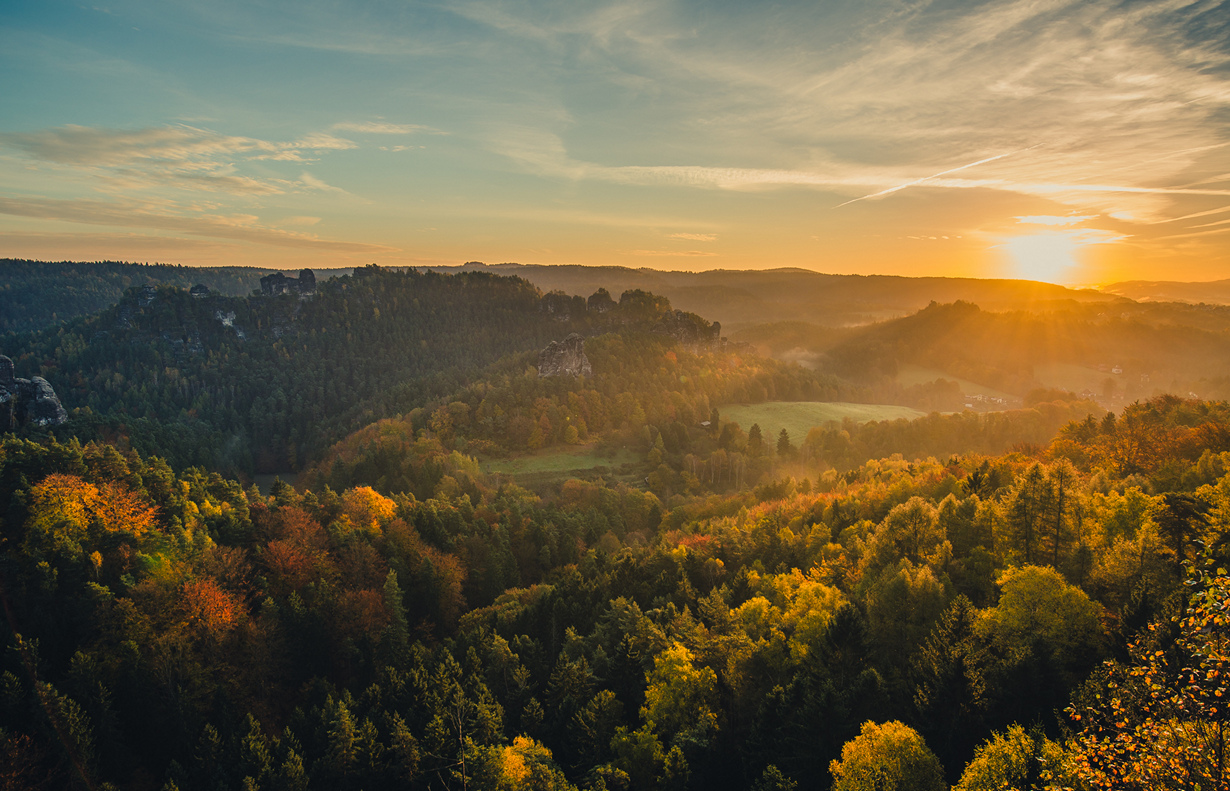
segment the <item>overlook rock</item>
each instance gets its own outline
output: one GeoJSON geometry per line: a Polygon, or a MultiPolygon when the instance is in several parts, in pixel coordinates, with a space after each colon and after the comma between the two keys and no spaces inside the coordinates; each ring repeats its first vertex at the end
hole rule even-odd
{"type": "Polygon", "coordinates": [[[289,277],[279,271],[259,279],[263,296],[274,296],[284,294],[297,294],[302,299],[316,294],[317,289],[315,275],[311,269],[303,269],[298,278],[289,277]]]}
{"type": "Polygon", "coordinates": [[[711,349],[721,346],[724,340],[721,336],[721,326],[719,322],[710,323],[698,315],[678,310],[665,312],[654,329],[654,331],[668,335],[684,346],[694,351],[702,349],[711,349]]]}
{"type": "Polygon", "coordinates": [[[36,376],[30,379],[16,378],[14,364],[10,358],[0,355],[0,430],[9,431],[27,423],[42,427],[59,425],[67,421],[68,416],[52,387],[46,379],[36,376]]]}
{"type": "Polygon", "coordinates": [[[540,378],[559,376],[592,376],[592,368],[584,352],[584,340],[578,333],[572,333],[562,341],[553,341],[539,353],[538,374],[540,378]]]}

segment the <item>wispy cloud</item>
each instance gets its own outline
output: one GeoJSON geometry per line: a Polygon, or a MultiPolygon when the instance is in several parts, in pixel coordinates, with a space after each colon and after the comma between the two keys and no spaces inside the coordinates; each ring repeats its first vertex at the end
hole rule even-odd
{"type": "Polygon", "coordinates": [[[324,152],[356,148],[353,142],[328,133],[311,133],[290,141],[269,141],[251,137],[226,135],[205,129],[181,125],[125,130],[71,125],[25,133],[0,133],[0,145],[17,150],[36,160],[90,174],[116,191],[158,187],[228,193],[241,196],[277,195],[298,190],[337,190],[305,172],[298,180],[241,174],[238,170],[242,162],[265,160],[304,163],[324,152]]]}
{"type": "Polygon", "coordinates": [[[429,126],[410,124],[398,124],[380,121],[370,121],[368,122],[341,122],[333,125],[333,129],[368,134],[405,135],[420,133],[442,135],[447,133],[429,126]]]}
{"type": "Polygon", "coordinates": [[[586,161],[561,142],[562,126],[540,133],[558,136],[559,146],[525,144],[532,135],[495,136],[490,146],[528,168],[558,178],[734,189],[809,186],[861,200],[889,197],[907,188],[952,189],[979,188],[1043,197],[1071,207],[1151,221],[1166,217],[1181,196],[1223,195],[1216,183],[1202,183],[1226,172],[1226,155],[1215,118],[1230,109],[1230,50],[1213,19],[1230,12],[1223,1],[1169,0],[1142,4],[1108,0],[1013,0],[1005,3],[953,5],[869,3],[833,13],[831,32],[817,29],[815,7],[778,6],[773,15],[724,22],[742,35],[688,17],[672,3],[646,1],[603,5],[606,14],[516,2],[464,4],[457,12],[512,37],[542,42],[590,67],[612,71],[663,93],[678,108],[670,120],[679,135],[693,139],[698,161],[692,166],[586,161]],[[727,161],[775,159],[786,167],[715,167],[704,162],[706,150],[727,161]],[[982,179],[945,179],[943,164],[963,157],[982,179]]]}
{"type": "Polygon", "coordinates": [[[670,238],[693,241],[710,242],[715,241],[718,237],[714,234],[708,234],[688,233],[682,232],[680,233],[674,233],[669,235],[670,238]]]}
{"type": "Polygon", "coordinates": [[[174,162],[200,162],[221,156],[246,155],[256,158],[297,158],[304,151],[343,150],[357,147],[353,142],[325,133],[314,133],[290,142],[272,142],[249,137],[224,135],[208,130],[182,125],[132,130],[110,129],[73,125],[27,133],[0,133],[0,143],[21,150],[38,159],[65,164],[96,166],[115,166],[147,161],[174,162]]]}
{"type": "Polygon", "coordinates": [[[261,224],[257,216],[240,214],[222,215],[217,214],[177,215],[137,205],[125,205],[93,200],[64,200],[29,198],[17,199],[0,197],[0,214],[112,227],[149,228],[211,238],[251,242],[284,247],[294,247],[353,253],[380,253],[397,252],[396,248],[379,245],[320,239],[308,234],[269,227],[261,224]]]}
{"type": "Polygon", "coordinates": [[[1052,226],[1063,226],[1074,225],[1092,219],[1096,219],[1097,215],[1060,216],[1042,215],[1031,215],[1029,216],[1019,216],[1015,218],[1018,223],[1025,224],[1052,226]]]}
{"type": "Polygon", "coordinates": [[[630,252],[637,256],[660,257],[709,257],[718,256],[716,252],[691,250],[685,251],[661,250],[634,250],[630,252]]]}

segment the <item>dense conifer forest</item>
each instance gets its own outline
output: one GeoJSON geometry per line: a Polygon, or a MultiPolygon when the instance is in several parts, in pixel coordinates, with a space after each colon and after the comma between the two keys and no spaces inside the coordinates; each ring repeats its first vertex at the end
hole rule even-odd
{"type": "Polygon", "coordinates": [[[875,386],[762,357],[646,291],[573,297],[488,273],[420,274],[368,269],[321,283],[315,298],[192,296],[180,288],[130,289],[112,308],[35,333],[5,336],[20,375],[45,375],[69,409],[70,421],[52,429],[27,426],[0,439],[0,581],[6,649],[0,669],[0,788],[227,789],[963,789],[1226,788],[1224,711],[1230,552],[1230,405],[1163,394],[1112,411],[1066,391],[1034,391],[1020,410],[822,425],[798,437],[724,419],[726,405],[767,401],[872,401],[875,386]],[[543,483],[489,471],[492,461],[547,457],[580,448],[621,461],[543,483]],[[576,331],[592,374],[539,377],[538,349],[576,331]],[[258,469],[301,470],[263,490],[236,479],[258,469]]]}
{"type": "Polygon", "coordinates": [[[243,267],[220,267],[205,269],[164,264],[47,262],[15,259],[0,259],[0,334],[36,331],[73,318],[98,312],[114,305],[128,288],[145,285],[172,286],[185,289],[201,283],[228,296],[244,296],[259,288],[260,277],[274,271],[243,267]]]}

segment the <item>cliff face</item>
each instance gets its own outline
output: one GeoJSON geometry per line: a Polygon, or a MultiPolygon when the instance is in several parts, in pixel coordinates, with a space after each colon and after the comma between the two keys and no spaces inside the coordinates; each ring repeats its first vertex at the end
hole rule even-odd
{"type": "Polygon", "coordinates": [[[0,354],[0,430],[10,431],[27,424],[43,427],[59,425],[67,421],[68,416],[51,385],[46,379],[36,376],[30,379],[16,378],[13,360],[0,354]]]}
{"type": "Polygon", "coordinates": [[[592,376],[592,368],[584,353],[584,340],[579,334],[573,333],[561,342],[553,341],[539,353],[538,373],[540,378],[556,376],[592,376]]]}
{"type": "Polygon", "coordinates": [[[665,312],[654,330],[672,337],[682,345],[693,351],[721,348],[724,340],[721,336],[721,325],[717,321],[711,324],[698,315],[678,310],[665,312]]]}

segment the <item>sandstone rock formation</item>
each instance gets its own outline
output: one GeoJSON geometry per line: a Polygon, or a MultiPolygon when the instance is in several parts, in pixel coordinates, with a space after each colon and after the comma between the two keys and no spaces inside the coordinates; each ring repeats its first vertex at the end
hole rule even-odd
{"type": "Polygon", "coordinates": [[[579,334],[573,333],[561,342],[553,341],[539,353],[538,374],[540,378],[559,376],[592,376],[592,368],[584,352],[584,340],[579,334]]]}
{"type": "Polygon", "coordinates": [[[722,347],[721,326],[719,322],[710,323],[698,315],[674,309],[664,314],[655,327],[655,331],[669,335],[681,344],[695,351],[722,347]]]}
{"type": "Polygon", "coordinates": [[[587,310],[599,313],[605,313],[615,308],[616,304],[607,289],[601,287],[587,299],[587,310]]]}
{"type": "Polygon", "coordinates": [[[36,376],[30,379],[16,378],[13,360],[0,354],[0,431],[10,431],[28,423],[42,427],[60,425],[68,419],[68,415],[47,379],[36,376]]]}
{"type": "Polygon", "coordinates": [[[313,271],[309,269],[303,269],[298,278],[291,278],[280,272],[265,276],[260,279],[262,295],[273,296],[284,294],[298,294],[301,298],[316,294],[316,281],[313,271]]]}

